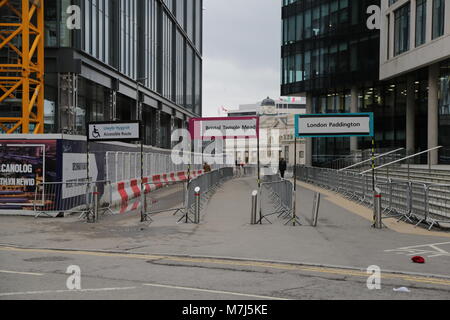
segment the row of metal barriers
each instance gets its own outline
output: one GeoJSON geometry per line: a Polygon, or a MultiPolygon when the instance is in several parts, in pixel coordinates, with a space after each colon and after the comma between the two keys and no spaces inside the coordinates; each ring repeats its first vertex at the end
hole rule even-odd
{"type": "MultiPolygon", "coordinates": [[[[191,223],[200,224],[200,214],[206,204],[224,182],[234,177],[235,174],[233,168],[229,167],[227,168],[222,168],[202,175],[187,182],[184,197],[184,207],[176,210],[175,213],[182,212],[183,216],[177,221],[179,222],[183,221],[187,223],[191,223]]],[[[147,213],[152,215],[152,212],[147,213]]]]}
{"type": "Polygon", "coordinates": [[[372,208],[374,204],[374,199],[375,191],[381,198],[381,210],[385,217],[392,218],[398,218],[399,221],[404,220],[417,225],[426,224],[430,230],[435,226],[441,226],[450,223],[450,185],[437,184],[414,181],[399,180],[387,178],[369,174],[364,175],[356,172],[348,171],[340,171],[332,169],[300,166],[297,169],[297,176],[299,180],[316,185],[341,194],[351,200],[372,208]]]}
{"type": "Polygon", "coordinates": [[[295,195],[294,186],[292,182],[281,178],[279,174],[267,175],[262,177],[258,192],[259,196],[259,221],[256,213],[252,210],[251,224],[261,224],[264,222],[272,223],[271,218],[274,217],[285,220],[285,225],[292,223],[294,225],[301,225],[295,211],[295,195]]]}
{"type": "Polygon", "coordinates": [[[70,182],[59,182],[45,183],[37,185],[34,192],[34,200],[30,207],[34,212],[36,218],[41,216],[50,217],[65,216],[75,214],[80,214],[80,219],[94,219],[95,212],[112,213],[112,186],[110,181],[94,181],[81,180],[70,182]]]}
{"type": "Polygon", "coordinates": [[[34,211],[35,218],[42,216],[51,217],[79,214],[79,220],[86,220],[90,222],[98,222],[104,215],[120,212],[121,206],[129,211],[140,211],[151,220],[151,215],[167,211],[183,212],[183,216],[179,221],[193,222],[198,223],[196,215],[224,181],[233,177],[235,173],[233,168],[221,168],[204,174],[192,179],[189,176],[188,180],[170,183],[160,182],[165,188],[176,184],[183,185],[182,207],[178,208],[167,208],[160,210],[153,210],[152,201],[149,196],[155,188],[155,182],[150,182],[131,186],[135,198],[121,204],[118,208],[112,206],[113,202],[113,184],[109,181],[86,181],[45,183],[37,186],[34,193],[34,200],[29,209],[34,211]]]}

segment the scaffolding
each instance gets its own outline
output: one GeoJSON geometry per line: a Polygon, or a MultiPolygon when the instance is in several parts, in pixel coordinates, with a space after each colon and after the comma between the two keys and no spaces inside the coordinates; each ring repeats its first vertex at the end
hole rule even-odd
{"type": "Polygon", "coordinates": [[[12,134],[16,133],[29,134],[39,134],[44,133],[44,0],[0,0],[0,134],[12,134]]]}

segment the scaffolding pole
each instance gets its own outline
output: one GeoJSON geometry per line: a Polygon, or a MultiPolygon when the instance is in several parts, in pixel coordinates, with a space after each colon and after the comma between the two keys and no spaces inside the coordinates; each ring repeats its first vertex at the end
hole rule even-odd
{"type": "Polygon", "coordinates": [[[27,134],[44,134],[44,0],[0,0],[0,130],[0,134],[12,134],[16,133],[27,134]]]}

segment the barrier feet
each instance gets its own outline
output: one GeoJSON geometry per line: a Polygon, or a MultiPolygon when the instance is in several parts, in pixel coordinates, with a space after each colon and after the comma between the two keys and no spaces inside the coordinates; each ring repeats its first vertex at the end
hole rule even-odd
{"type": "Polygon", "coordinates": [[[295,215],[289,219],[284,225],[286,226],[292,224],[292,226],[302,226],[302,225],[299,218],[297,218],[299,217],[295,215]]]}

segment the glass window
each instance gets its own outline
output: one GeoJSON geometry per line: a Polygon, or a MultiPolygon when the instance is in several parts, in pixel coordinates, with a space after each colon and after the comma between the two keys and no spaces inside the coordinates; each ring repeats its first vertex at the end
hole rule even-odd
{"type": "Polygon", "coordinates": [[[44,16],[45,33],[45,45],[51,47],[56,47],[57,45],[57,6],[56,2],[50,2],[47,4],[46,2],[45,13],[44,11],[45,17],[44,16]]]}
{"type": "Polygon", "coordinates": [[[304,26],[305,24],[304,31],[304,36],[306,39],[311,38],[312,34],[312,14],[311,10],[306,10],[304,16],[304,26]]]}
{"type": "Polygon", "coordinates": [[[416,5],[416,46],[419,46],[425,43],[426,39],[426,13],[427,1],[425,0],[417,0],[416,5]]]}
{"type": "Polygon", "coordinates": [[[432,38],[434,39],[443,35],[444,34],[445,20],[445,0],[433,0],[433,29],[432,38]]]}
{"type": "Polygon", "coordinates": [[[394,40],[395,48],[395,56],[405,52],[409,50],[410,46],[410,2],[408,4],[395,11],[394,16],[395,14],[395,36],[394,40]]]}

